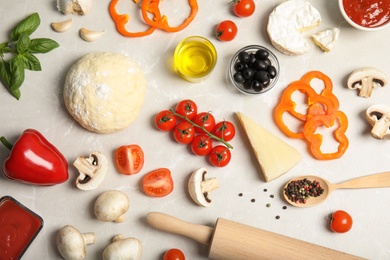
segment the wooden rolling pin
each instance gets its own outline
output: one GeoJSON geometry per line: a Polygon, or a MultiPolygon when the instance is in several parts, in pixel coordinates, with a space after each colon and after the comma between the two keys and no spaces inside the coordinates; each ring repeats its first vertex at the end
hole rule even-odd
{"type": "Polygon", "coordinates": [[[324,247],[278,234],[220,218],[218,218],[215,228],[203,225],[192,224],[163,213],[152,212],[148,214],[146,219],[149,225],[159,230],[185,236],[198,242],[210,246],[208,258],[218,260],[246,260],[269,259],[346,259],[364,259],[362,258],[324,247]]]}

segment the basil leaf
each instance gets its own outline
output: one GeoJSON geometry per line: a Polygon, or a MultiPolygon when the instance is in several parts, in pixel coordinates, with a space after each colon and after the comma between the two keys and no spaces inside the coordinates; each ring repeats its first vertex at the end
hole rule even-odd
{"type": "Polygon", "coordinates": [[[11,49],[8,45],[10,43],[6,42],[3,42],[5,43],[0,44],[0,55],[5,54],[3,53],[8,53],[12,50],[11,49]]]}
{"type": "Polygon", "coordinates": [[[28,50],[32,53],[46,53],[60,46],[59,45],[59,44],[53,40],[46,38],[38,38],[36,39],[32,39],[29,46],[28,50]]]}
{"type": "Polygon", "coordinates": [[[20,99],[21,93],[19,89],[15,89],[17,90],[9,90],[12,95],[18,100],[20,99]]]}
{"type": "Polygon", "coordinates": [[[34,13],[24,19],[12,30],[11,35],[11,39],[15,41],[20,37],[21,33],[26,33],[27,35],[31,35],[38,27],[40,24],[40,18],[38,14],[39,13],[34,13]]]}
{"type": "Polygon", "coordinates": [[[22,84],[24,82],[25,76],[23,60],[19,55],[14,57],[13,57],[10,62],[10,66],[11,78],[10,86],[9,87],[10,91],[13,91],[19,88],[22,84]]]}
{"type": "Polygon", "coordinates": [[[12,78],[10,70],[10,64],[7,62],[3,60],[0,63],[0,78],[4,85],[5,85],[8,89],[11,83],[11,78],[12,78]]]}
{"type": "Polygon", "coordinates": [[[21,54],[22,61],[23,59],[24,69],[26,69],[34,71],[41,71],[41,66],[40,62],[36,56],[28,52],[21,54]]]}
{"type": "Polygon", "coordinates": [[[21,33],[19,38],[16,43],[16,53],[19,54],[23,53],[27,51],[30,43],[30,37],[24,32],[22,33],[21,33]]]}

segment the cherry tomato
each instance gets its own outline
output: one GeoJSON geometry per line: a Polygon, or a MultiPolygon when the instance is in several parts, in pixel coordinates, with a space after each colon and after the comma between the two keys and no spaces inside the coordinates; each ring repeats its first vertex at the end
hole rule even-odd
{"type": "Polygon", "coordinates": [[[252,0],[233,0],[234,4],[233,9],[234,14],[240,17],[246,17],[250,16],[254,13],[255,9],[255,2],[252,0]]]}
{"type": "Polygon", "coordinates": [[[114,157],[116,167],[119,172],[126,175],[130,175],[138,173],[142,168],[144,164],[144,155],[143,151],[140,146],[134,144],[132,145],[122,146],[118,148],[115,152],[114,157]]]}
{"type": "Polygon", "coordinates": [[[210,137],[206,134],[202,134],[195,136],[192,142],[191,143],[191,148],[194,153],[195,154],[199,156],[204,156],[210,153],[212,149],[212,138],[210,137]]]}
{"type": "Polygon", "coordinates": [[[223,41],[230,41],[234,39],[236,37],[238,29],[236,25],[233,21],[229,20],[225,20],[223,21],[217,25],[216,30],[215,37],[220,40],[223,41]]]}
{"type": "Polygon", "coordinates": [[[174,186],[173,181],[170,170],[166,168],[160,168],[146,174],[143,178],[142,181],[142,186],[144,191],[146,195],[153,197],[163,197],[169,194],[173,191],[174,186]]]}
{"type": "Polygon", "coordinates": [[[197,112],[197,106],[195,102],[189,99],[181,101],[176,105],[175,112],[182,116],[186,117],[191,120],[196,116],[197,112]]]}
{"type": "MultiPolygon", "coordinates": [[[[210,132],[214,129],[215,125],[215,120],[214,116],[210,113],[206,112],[202,112],[198,114],[197,114],[194,119],[193,122],[198,125],[201,126],[202,126],[209,132],[210,132]]],[[[205,133],[202,128],[195,127],[195,131],[198,133],[205,133]]]]}
{"type": "Polygon", "coordinates": [[[173,115],[171,111],[167,110],[163,110],[156,115],[155,120],[155,125],[159,130],[164,131],[169,131],[173,129],[176,125],[177,119],[175,115],[173,115]]]}
{"type": "Polygon", "coordinates": [[[231,122],[227,121],[222,121],[216,124],[212,133],[216,136],[222,139],[227,142],[233,139],[235,135],[235,129],[234,125],[231,122]]]}
{"type": "Polygon", "coordinates": [[[186,121],[182,121],[184,122],[180,122],[175,128],[173,132],[174,139],[179,143],[186,144],[187,144],[191,143],[194,138],[195,134],[195,130],[192,124],[186,121]]]}
{"type": "Polygon", "coordinates": [[[231,158],[231,153],[229,149],[225,146],[221,145],[217,145],[219,146],[215,146],[211,151],[209,155],[209,157],[211,164],[217,167],[223,167],[227,165],[230,162],[231,158]]]}
{"type": "Polygon", "coordinates": [[[338,233],[344,233],[349,231],[352,227],[353,221],[351,216],[346,212],[342,210],[338,210],[331,214],[330,215],[330,220],[329,222],[331,230],[338,233]]]}
{"type": "Polygon", "coordinates": [[[163,260],[185,260],[185,256],[183,252],[180,249],[174,248],[167,250],[166,253],[165,252],[164,256],[163,260]]]}

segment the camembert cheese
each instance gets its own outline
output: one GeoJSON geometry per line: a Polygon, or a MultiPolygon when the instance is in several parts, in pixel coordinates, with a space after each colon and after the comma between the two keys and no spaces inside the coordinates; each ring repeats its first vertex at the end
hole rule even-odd
{"type": "Polygon", "coordinates": [[[328,52],[333,48],[338,40],[340,32],[340,28],[335,27],[335,28],[322,31],[312,35],[312,37],[317,46],[319,46],[323,51],[328,52]]]}
{"type": "Polygon", "coordinates": [[[299,163],[302,158],[301,154],[297,150],[274,135],[251,119],[242,113],[238,112],[237,115],[240,122],[250,142],[253,151],[260,166],[262,172],[267,183],[268,182],[274,180],[282,175],[299,163]]]}
{"type": "Polygon", "coordinates": [[[281,52],[288,55],[298,55],[306,53],[310,50],[310,46],[307,40],[302,33],[304,31],[315,27],[319,25],[321,21],[321,16],[318,10],[307,1],[305,0],[288,0],[283,2],[276,7],[270,15],[268,20],[267,31],[272,44],[281,52]]]}

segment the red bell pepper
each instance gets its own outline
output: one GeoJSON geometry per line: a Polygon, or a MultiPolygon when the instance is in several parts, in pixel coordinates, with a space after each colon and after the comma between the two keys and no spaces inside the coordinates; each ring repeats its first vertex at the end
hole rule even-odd
{"type": "Polygon", "coordinates": [[[19,138],[14,145],[10,144],[3,136],[0,140],[5,146],[11,150],[9,157],[5,161],[3,165],[3,173],[6,178],[28,184],[43,185],[53,185],[65,182],[68,178],[68,164],[65,158],[59,150],[55,147],[40,133],[36,130],[27,128],[19,138]]]}

